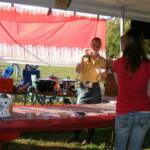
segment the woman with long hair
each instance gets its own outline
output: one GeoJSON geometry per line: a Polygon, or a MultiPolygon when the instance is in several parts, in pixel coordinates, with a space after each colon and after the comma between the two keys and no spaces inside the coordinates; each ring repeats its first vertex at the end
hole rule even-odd
{"type": "Polygon", "coordinates": [[[122,36],[121,41],[122,46],[123,56],[113,62],[113,71],[116,81],[118,85],[118,93],[116,109],[115,129],[116,138],[115,139],[115,150],[140,150],[142,146],[145,136],[147,132],[150,127],[150,60],[146,57],[146,53],[144,49],[144,37],[141,31],[135,28],[131,28],[122,36]]]}

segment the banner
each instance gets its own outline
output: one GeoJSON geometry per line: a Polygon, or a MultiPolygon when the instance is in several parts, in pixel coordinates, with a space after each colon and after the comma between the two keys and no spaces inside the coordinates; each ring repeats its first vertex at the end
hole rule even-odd
{"type": "MultiPolygon", "coordinates": [[[[10,50],[8,55],[10,59],[14,59],[18,57],[16,54],[18,51],[20,48],[20,52],[23,51],[24,56],[20,59],[27,62],[30,57],[33,61],[33,58],[38,59],[38,52],[40,47],[42,47],[41,51],[44,56],[45,51],[49,51],[49,56],[56,55],[51,53],[52,49],[54,49],[58,52],[56,57],[60,57],[60,54],[64,56],[63,52],[68,52],[64,55],[72,54],[68,56],[76,61],[66,63],[72,65],[78,61],[78,57],[80,57],[84,49],[89,47],[91,39],[96,36],[101,38],[102,42],[102,50],[105,51],[106,47],[106,20],[99,20],[95,19],[81,18],[73,16],[69,17],[48,15],[35,15],[24,12],[21,13],[16,11],[16,9],[5,10],[1,9],[0,12],[0,58],[4,58],[2,55],[2,51],[8,46],[10,50]],[[74,56],[77,58],[73,58],[74,54],[71,52],[77,49],[82,52],[77,52],[80,56],[74,56]],[[14,47],[17,47],[17,52],[14,49],[14,47]],[[10,54],[11,56],[13,58],[10,58],[10,54]]],[[[48,64],[54,63],[49,60],[45,60],[43,56],[44,61],[48,64]]],[[[65,59],[64,57],[60,60],[65,59]]]]}

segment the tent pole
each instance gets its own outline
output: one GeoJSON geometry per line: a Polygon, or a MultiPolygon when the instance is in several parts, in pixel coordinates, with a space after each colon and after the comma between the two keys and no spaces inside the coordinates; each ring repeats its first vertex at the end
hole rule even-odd
{"type": "Polygon", "coordinates": [[[121,46],[121,36],[122,36],[124,32],[124,28],[125,18],[125,7],[122,7],[122,12],[120,20],[120,57],[122,55],[121,46]]]}
{"type": "Polygon", "coordinates": [[[124,32],[124,28],[125,16],[125,8],[123,6],[122,9],[120,21],[120,36],[122,36],[124,32]]]}

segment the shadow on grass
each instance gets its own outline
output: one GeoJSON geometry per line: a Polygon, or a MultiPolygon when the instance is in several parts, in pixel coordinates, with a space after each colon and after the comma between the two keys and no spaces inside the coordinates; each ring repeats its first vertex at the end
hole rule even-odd
{"type": "Polygon", "coordinates": [[[4,145],[5,146],[4,150],[84,150],[82,149],[91,150],[104,150],[105,145],[108,143],[109,143],[111,135],[111,128],[107,129],[96,129],[95,133],[93,137],[92,142],[91,144],[83,145],[81,143],[85,138],[86,140],[87,132],[85,131],[81,132],[80,136],[79,137],[79,141],[73,142],[70,143],[69,141],[71,137],[72,137],[74,132],[53,132],[45,133],[47,132],[33,133],[32,134],[26,133],[22,134],[21,137],[20,137],[16,140],[4,145]]]}
{"type": "Polygon", "coordinates": [[[150,128],[146,135],[143,146],[143,148],[149,148],[150,150],[150,128]]]}
{"type": "MultiPolygon", "coordinates": [[[[41,139],[46,141],[57,142],[57,141],[62,142],[68,142],[71,137],[73,136],[73,132],[51,132],[47,133],[43,132],[38,132],[40,133],[36,133],[28,134],[30,133],[22,134],[23,135],[19,138],[22,139],[30,139],[41,140],[41,139]]],[[[96,129],[93,137],[92,138],[92,143],[97,144],[103,143],[107,143],[108,144],[110,142],[111,138],[111,133],[112,129],[110,128],[99,128],[101,129],[96,129]]],[[[83,131],[82,131],[79,137],[79,142],[84,141],[82,140],[86,139],[87,135],[87,131],[85,130],[83,131]]]]}
{"type": "MultiPolygon", "coordinates": [[[[17,140],[12,142],[7,145],[5,145],[5,149],[3,150],[84,150],[82,149],[91,150],[103,150],[105,149],[100,147],[105,147],[105,146],[110,144],[111,134],[112,129],[110,128],[99,128],[101,129],[96,129],[92,140],[92,144],[90,144],[83,146],[81,143],[86,137],[87,132],[83,131],[80,136],[79,142],[74,142],[70,143],[69,140],[73,135],[73,132],[55,132],[43,133],[45,132],[37,133],[30,133],[22,134],[22,136],[17,140]],[[42,144],[39,143],[43,142],[42,143],[42,144]]],[[[143,146],[144,149],[150,148],[150,129],[146,136],[143,146]]]]}
{"type": "Polygon", "coordinates": [[[72,148],[57,146],[39,146],[27,144],[21,144],[17,143],[13,144],[11,143],[3,146],[3,150],[83,150],[79,148],[72,148]]]}

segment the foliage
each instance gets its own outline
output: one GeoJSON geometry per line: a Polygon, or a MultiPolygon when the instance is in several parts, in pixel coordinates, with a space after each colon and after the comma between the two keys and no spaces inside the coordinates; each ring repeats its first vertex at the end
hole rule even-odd
{"type": "Polygon", "coordinates": [[[150,40],[146,39],[145,42],[145,49],[148,55],[149,53],[150,55],[150,40]]]}
{"type": "MultiPolygon", "coordinates": [[[[107,45],[106,49],[107,49],[106,53],[107,57],[112,57],[117,58],[120,54],[120,19],[118,18],[113,18],[107,21],[107,23],[106,41],[106,45],[107,45]]],[[[145,45],[146,53],[149,54],[150,54],[150,40],[145,39],[145,45]]],[[[125,22],[124,27],[125,33],[130,27],[130,23],[132,22],[128,19],[125,19],[125,22]]]]}
{"type": "MultiPolygon", "coordinates": [[[[106,53],[107,57],[115,57],[115,58],[119,56],[120,54],[120,19],[118,18],[112,18],[112,19],[107,21],[107,25],[106,40],[107,45],[106,49],[107,49],[106,53]]],[[[125,19],[127,20],[125,20],[124,30],[126,31],[130,26],[130,20],[125,19]]]]}
{"type": "Polygon", "coordinates": [[[119,55],[120,49],[120,43],[119,39],[120,35],[120,28],[119,30],[120,26],[119,23],[119,19],[112,19],[107,21],[107,27],[106,38],[106,42],[107,48],[106,46],[107,52],[106,50],[107,56],[107,57],[111,57],[113,56],[117,57],[119,55]]]}

